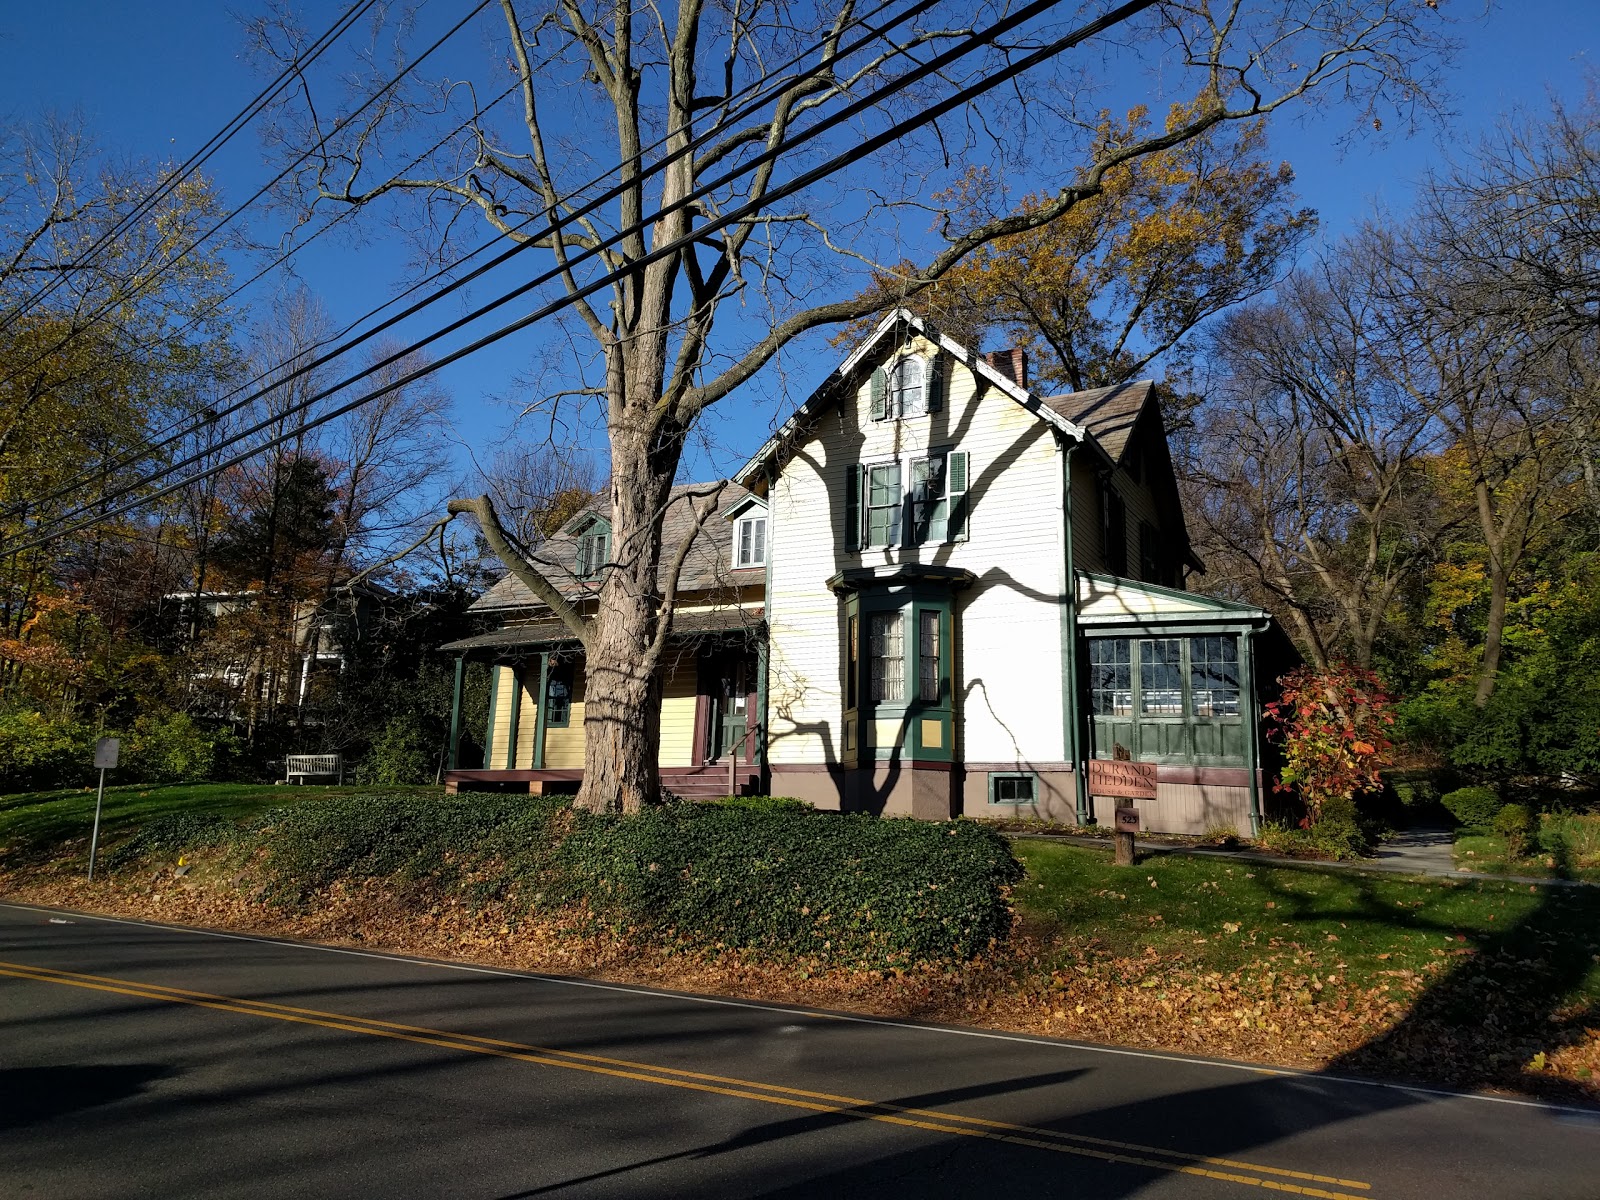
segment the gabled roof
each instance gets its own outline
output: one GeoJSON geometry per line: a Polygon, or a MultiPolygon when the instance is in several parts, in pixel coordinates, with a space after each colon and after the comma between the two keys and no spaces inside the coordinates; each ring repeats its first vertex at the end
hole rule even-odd
{"type": "Polygon", "coordinates": [[[1046,397],[1044,403],[1061,416],[1085,428],[1104,451],[1114,466],[1120,466],[1135,427],[1147,406],[1153,403],[1155,384],[1150,379],[1046,397]]]}
{"type": "MultiPolygon", "coordinates": [[[[658,571],[658,583],[664,588],[673,557],[693,529],[695,511],[711,506],[711,514],[694,536],[694,543],[684,563],[678,584],[680,593],[712,591],[723,588],[735,588],[764,582],[765,567],[736,569],[731,566],[733,525],[720,514],[747,495],[746,489],[728,480],[705,484],[678,485],[672,489],[662,524],[662,561],[658,571]]],[[[562,531],[540,546],[529,558],[569,598],[581,598],[597,591],[599,580],[577,578],[577,534],[599,519],[609,523],[609,499],[600,499],[568,520],[562,531]]],[[[508,574],[470,607],[473,612],[544,607],[515,576],[508,574]]],[[[626,547],[611,546],[613,559],[626,552],[626,547]]]]}
{"type": "Polygon", "coordinates": [[[981,355],[964,347],[906,309],[899,308],[886,315],[867,338],[852,351],[772,437],[732,477],[741,484],[750,485],[758,471],[772,459],[803,442],[812,421],[846,393],[847,386],[884,340],[905,327],[917,332],[968,367],[976,375],[1012,401],[1034,413],[1040,420],[1075,441],[1086,441],[1086,429],[1047,404],[1045,400],[992,367],[981,355]]]}

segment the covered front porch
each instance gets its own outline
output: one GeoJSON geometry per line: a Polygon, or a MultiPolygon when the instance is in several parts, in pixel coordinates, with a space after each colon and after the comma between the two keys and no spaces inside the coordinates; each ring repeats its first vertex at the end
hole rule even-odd
{"type": "MultiPolygon", "coordinates": [[[[560,621],[544,620],[509,626],[440,647],[456,655],[455,683],[444,779],[447,790],[516,790],[537,794],[577,792],[584,775],[585,686],[582,647],[560,621]],[[489,666],[489,694],[481,763],[463,762],[462,689],[467,662],[480,660],[489,666]]],[[[765,674],[766,633],[760,609],[726,608],[679,613],[659,670],[662,696],[659,756],[661,787],[685,798],[762,792],[766,767],[759,718],[765,674]]]]}

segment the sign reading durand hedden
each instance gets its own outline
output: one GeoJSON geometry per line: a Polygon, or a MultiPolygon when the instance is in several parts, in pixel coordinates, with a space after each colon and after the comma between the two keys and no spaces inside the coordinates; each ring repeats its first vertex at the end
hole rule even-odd
{"type": "Polygon", "coordinates": [[[1090,759],[1088,766],[1089,791],[1092,795],[1154,799],[1157,793],[1157,766],[1152,763],[1118,760],[1090,759]]]}

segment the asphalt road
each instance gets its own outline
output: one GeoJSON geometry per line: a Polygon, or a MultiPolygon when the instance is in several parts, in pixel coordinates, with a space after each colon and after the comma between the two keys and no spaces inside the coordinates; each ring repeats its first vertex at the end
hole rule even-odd
{"type": "Polygon", "coordinates": [[[0,1197],[225,1197],[850,1196],[969,1197],[1260,1197],[1264,1191],[1344,1198],[1600,1197],[1600,1117],[1554,1106],[1439,1093],[976,1030],[927,1027],[0,905],[0,1197]]]}

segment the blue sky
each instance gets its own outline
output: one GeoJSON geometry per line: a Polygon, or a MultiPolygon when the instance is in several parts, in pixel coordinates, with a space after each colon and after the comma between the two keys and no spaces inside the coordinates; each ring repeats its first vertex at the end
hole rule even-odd
{"type": "MultiPolygon", "coordinates": [[[[254,0],[230,6],[211,0],[162,0],[142,3],[60,0],[50,4],[10,4],[0,9],[0,114],[26,120],[47,109],[80,110],[106,146],[131,157],[184,159],[250,98],[264,82],[244,61],[242,30],[228,9],[254,10],[254,0]]],[[[1415,136],[1360,140],[1341,154],[1334,145],[1349,118],[1313,108],[1271,126],[1271,153],[1295,166],[1302,202],[1322,213],[1324,238],[1339,236],[1378,205],[1403,214],[1414,182],[1452,148],[1468,146],[1502,114],[1520,108],[1543,111],[1552,95],[1574,102],[1583,95],[1600,51],[1600,4],[1590,0],[1541,0],[1501,5],[1491,13],[1458,1],[1453,7],[1465,47],[1451,78],[1457,117],[1444,129],[1424,129],[1415,136]]],[[[836,352],[815,341],[788,359],[786,382],[770,371],[743,401],[718,414],[690,469],[698,476],[727,471],[758,444],[789,402],[800,399],[831,368],[836,352]]],[[[299,264],[302,277],[340,323],[392,294],[405,272],[401,253],[380,236],[361,247],[320,245],[299,264]]],[[[513,409],[498,401],[524,358],[514,339],[448,370],[442,379],[456,398],[460,444],[484,447],[505,434],[513,409]]],[[[211,165],[230,202],[241,200],[268,178],[260,145],[252,131],[235,139],[211,165]]],[[[304,5],[307,26],[320,32],[345,5],[325,0],[304,5]]],[[[454,20],[464,6],[430,0],[435,20],[454,20]]],[[[486,33],[463,38],[462,55],[483,49],[486,33]]]]}

